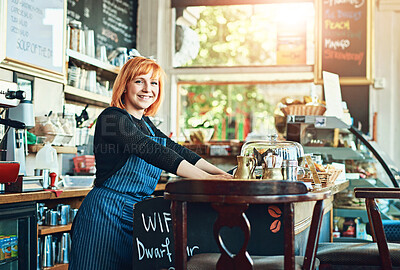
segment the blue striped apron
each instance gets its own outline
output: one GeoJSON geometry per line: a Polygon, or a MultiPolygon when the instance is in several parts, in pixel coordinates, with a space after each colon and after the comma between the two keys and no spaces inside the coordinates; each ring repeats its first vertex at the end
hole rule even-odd
{"type": "MultiPolygon", "coordinates": [[[[142,159],[132,154],[125,165],[107,180],[105,182],[102,187],[94,187],[85,198],[74,221],[72,232],[71,258],[69,266],[69,270],[109,270],[134,269],[132,265],[133,239],[133,205],[137,202],[141,201],[149,197],[155,189],[162,170],[146,162],[142,159]]],[[[165,146],[167,142],[165,138],[156,137],[150,126],[144,121],[153,136],[147,136],[154,141],[165,146]]]]}

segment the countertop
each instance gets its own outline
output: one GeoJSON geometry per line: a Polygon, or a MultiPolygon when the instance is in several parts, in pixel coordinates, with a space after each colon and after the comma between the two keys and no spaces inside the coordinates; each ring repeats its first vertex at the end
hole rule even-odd
{"type": "MultiPolygon", "coordinates": [[[[60,189],[62,190],[61,194],[57,197],[55,193],[51,191],[36,191],[32,192],[14,193],[6,193],[0,194],[0,204],[16,203],[20,202],[35,201],[58,199],[70,198],[79,197],[85,197],[91,189],[90,187],[88,188],[76,188],[60,189]]],[[[165,186],[165,183],[161,183],[156,186],[156,191],[164,190],[165,186]]]]}

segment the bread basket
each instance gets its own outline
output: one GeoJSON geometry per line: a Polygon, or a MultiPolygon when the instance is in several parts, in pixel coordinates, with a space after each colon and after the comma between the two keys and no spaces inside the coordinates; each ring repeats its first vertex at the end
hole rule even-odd
{"type": "Polygon", "coordinates": [[[309,105],[301,104],[298,104],[294,105],[289,105],[285,107],[282,107],[281,110],[284,114],[285,116],[290,115],[323,115],[326,110],[326,107],[321,105],[309,105]]]}

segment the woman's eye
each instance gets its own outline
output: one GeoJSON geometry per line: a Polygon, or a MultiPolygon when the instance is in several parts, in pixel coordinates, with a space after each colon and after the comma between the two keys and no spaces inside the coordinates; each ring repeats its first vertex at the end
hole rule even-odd
{"type": "Polygon", "coordinates": [[[139,83],[138,84],[143,82],[141,81],[143,80],[135,80],[135,83],[139,83]]]}
{"type": "Polygon", "coordinates": [[[154,85],[158,85],[158,82],[153,82],[150,84],[154,85]]]}

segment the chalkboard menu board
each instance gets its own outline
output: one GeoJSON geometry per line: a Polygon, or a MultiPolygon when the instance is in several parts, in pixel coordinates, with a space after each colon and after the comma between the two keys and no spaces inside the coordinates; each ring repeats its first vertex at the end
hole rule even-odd
{"type": "Polygon", "coordinates": [[[318,35],[319,44],[318,49],[319,57],[316,70],[317,74],[317,79],[320,83],[322,79],[322,71],[327,71],[338,74],[340,78],[341,84],[367,84],[371,83],[371,50],[372,34],[371,27],[372,21],[371,17],[372,9],[371,0],[338,1],[332,0],[324,0],[315,2],[321,6],[317,7],[319,16],[318,27],[319,37],[318,35]]]}
{"type": "MultiPolygon", "coordinates": [[[[172,217],[170,211],[170,201],[165,200],[161,197],[156,197],[134,204],[133,248],[133,269],[140,269],[153,270],[166,269],[170,270],[174,269],[174,241],[172,223],[172,217]]],[[[267,205],[250,205],[249,209],[245,212],[251,224],[251,237],[248,246],[249,253],[253,255],[278,255],[283,254],[283,242],[284,238],[283,231],[283,217],[280,215],[271,215],[271,206],[267,205]],[[280,224],[278,230],[276,224],[280,224]]],[[[188,203],[188,229],[187,233],[188,239],[187,253],[189,257],[199,253],[217,253],[219,250],[213,235],[213,225],[217,217],[217,213],[212,208],[209,204],[201,203],[188,203]]],[[[244,240],[244,233],[238,228],[225,228],[220,233],[225,244],[234,254],[238,253],[244,240]]],[[[304,246],[305,240],[299,235],[296,239],[303,239],[296,247],[299,248],[304,246]]],[[[283,209],[283,205],[274,205],[272,209],[283,209]]]]}
{"type": "Polygon", "coordinates": [[[136,47],[137,8],[137,0],[67,0],[67,18],[70,20],[76,20],[82,22],[82,26],[84,30],[90,29],[95,31],[95,47],[106,46],[107,50],[111,51],[119,47],[126,47],[128,50],[136,47]]]}
{"type": "Polygon", "coordinates": [[[64,68],[64,30],[65,6],[63,0],[54,0],[50,1],[38,0],[23,1],[19,0],[6,0],[5,4],[1,3],[5,10],[1,9],[2,22],[0,25],[6,25],[6,29],[0,29],[2,37],[0,40],[2,49],[0,52],[0,62],[5,59],[9,62],[20,64],[24,67],[25,65],[59,74],[63,74],[64,68]],[[3,17],[5,11],[7,15],[3,17]],[[6,19],[6,23],[2,20],[6,19]]]}

